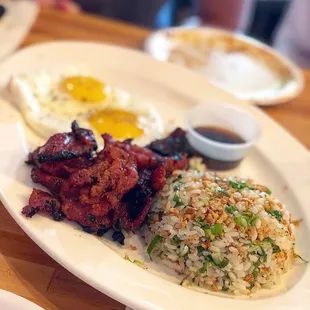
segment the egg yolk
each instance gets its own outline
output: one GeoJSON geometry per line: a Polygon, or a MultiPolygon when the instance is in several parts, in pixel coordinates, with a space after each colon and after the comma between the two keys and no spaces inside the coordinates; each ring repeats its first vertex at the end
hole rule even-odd
{"type": "Polygon", "coordinates": [[[61,85],[63,89],[75,99],[79,101],[86,102],[90,102],[94,103],[103,101],[106,97],[106,94],[104,90],[105,84],[100,81],[91,77],[77,76],[72,76],[74,77],[69,77],[61,81],[61,85]]]}
{"type": "Polygon", "coordinates": [[[97,132],[101,133],[107,133],[112,134],[113,138],[121,140],[126,139],[134,139],[140,136],[144,133],[143,129],[139,128],[139,121],[138,116],[133,113],[127,111],[115,109],[107,109],[99,112],[93,115],[89,120],[90,124],[95,128],[97,132]]]}

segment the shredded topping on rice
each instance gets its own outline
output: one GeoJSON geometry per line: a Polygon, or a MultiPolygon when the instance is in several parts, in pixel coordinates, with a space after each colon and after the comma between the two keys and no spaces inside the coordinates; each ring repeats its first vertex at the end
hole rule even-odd
{"type": "Polygon", "coordinates": [[[269,188],[265,186],[256,184],[252,180],[241,178],[221,178],[211,173],[192,170],[188,171],[175,171],[169,179],[162,191],[157,194],[149,215],[149,228],[152,234],[148,248],[148,252],[153,260],[159,260],[185,276],[182,285],[196,285],[216,291],[226,291],[236,294],[249,294],[261,288],[270,288],[280,281],[279,275],[283,274],[291,268],[295,258],[294,246],[295,236],[290,214],[282,203],[273,197],[269,188]]]}

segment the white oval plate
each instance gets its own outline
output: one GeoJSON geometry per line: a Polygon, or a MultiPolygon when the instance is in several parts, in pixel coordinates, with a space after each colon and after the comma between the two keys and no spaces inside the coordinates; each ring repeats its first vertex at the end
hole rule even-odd
{"type": "Polygon", "coordinates": [[[162,61],[169,61],[180,64],[205,76],[214,84],[234,94],[239,98],[249,100],[259,105],[268,105],[284,103],[294,98],[300,93],[304,86],[304,82],[302,72],[289,60],[281,55],[275,50],[260,42],[249,37],[214,28],[207,27],[193,28],[180,28],[176,27],[155,32],[145,41],[145,50],[155,58],[162,61]]]}
{"type": "Polygon", "coordinates": [[[0,41],[2,42],[0,46],[0,60],[16,50],[18,46],[22,43],[34,21],[35,21],[38,11],[38,7],[35,1],[24,0],[12,1],[8,1],[2,0],[0,3],[2,5],[7,9],[6,13],[0,19],[0,41]]]}
{"type": "MultiPolygon", "coordinates": [[[[63,73],[73,67],[109,83],[117,85],[127,90],[137,97],[154,103],[165,121],[174,119],[175,125],[182,125],[184,112],[193,105],[203,102],[227,102],[241,106],[253,113],[262,127],[262,138],[252,152],[234,173],[250,176],[270,186],[278,197],[286,203],[295,218],[303,217],[303,223],[297,233],[297,248],[305,258],[310,258],[310,248],[302,236],[309,236],[310,213],[308,212],[310,179],[310,156],[307,150],[284,130],[258,109],[211,85],[202,77],[177,65],[157,61],[150,57],[139,52],[118,47],[101,44],[77,42],[55,42],[30,47],[20,51],[6,60],[0,67],[0,86],[4,87],[12,75],[22,73],[34,73],[43,69],[55,72],[63,73]]],[[[30,220],[21,215],[21,209],[26,204],[34,184],[30,181],[30,169],[24,163],[27,152],[43,142],[28,129],[13,105],[5,101],[0,101],[0,198],[9,212],[28,235],[45,251],[58,262],[74,274],[97,289],[132,308],[152,310],[167,309],[203,309],[210,305],[215,309],[228,309],[253,310],[270,309],[274,310],[309,309],[310,297],[310,277],[309,268],[304,264],[300,264],[295,268],[287,284],[288,290],[268,298],[249,300],[231,299],[200,293],[176,284],[164,274],[155,274],[155,267],[150,264],[148,270],[144,270],[122,258],[123,250],[98,238],[83,232],[74,225],[66,222],[55,222],[44,216],[37,215],[30,220]]]]}
{"type": "Polygon", "coordinates": [[[17,295],[7,291],[0,289],[0,309],[7,310],[42,310],[44,309],[27,300],[17,295]]]}

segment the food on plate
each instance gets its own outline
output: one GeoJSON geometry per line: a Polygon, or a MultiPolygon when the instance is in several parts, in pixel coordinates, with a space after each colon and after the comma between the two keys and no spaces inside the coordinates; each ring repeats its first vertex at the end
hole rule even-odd
{"type": "MultiPolygon", "coordinates": [[[[71,132],[55,134],[48,139],[46,143],[29,154],[27,163],[32,166],[31,177],[33,182],[43,185],[49,192],[34,188],[27,204],[21,212],[29,219],[39,212],[46,212],[56,221],[68,220],[78,222],[86,232],[102,236],[109,230],[113,230],[112,239],[124,246],[124,231],[136,231],[145,223],[141,232],[147,243],[146,251],[153,261],[167,265],[183,277],[181,284],[185,286],[197,286],[215,291],[249,295],[262,288],[269,288],[280,282],[281,276],[291,268],[297,255],[294,248],[295,242],[294,226],[290,214],[283,204],[272,196],[270,189],[245,178],[222,178],[211,172],[207,172],[202,159],[187,141],[186,132],[178,128],[165,138],[151,142],[146,148],[132,144],[132,140],[116,141],[108,134],[103,134],[104,146],[103,150],[97,152],[97,143],[92,130],[81,128],[74,120],[71,132]]],[[[125,254],[126,259],[145,269],[147,265],[142,261],[131,259],[125,254]]],[[[135,246],[129,244],[130,248],[136,250],[135,246]]]]}
{"type": "Polygon", "coordinates": [[[147,147],[153,151],[159,154],[166,156],[175,156],[181,153],[185,153],[191,160],[195,162],[196,168],[198,161],[200,168],[197,170],[203,170],[205,166],[213,170],[221,171],[226,170],[230,170],[236,167],[242,160],[232,161],[224,161],[213,159],[209,157],[205,156],[192,147],[192,145],[190,144],[186,135],[186,131],[180,128],[176,128],[170,135],[165,138],[156,140],[150,143],[147,147]]]}
{"type": "Polygon", "coordinates": [[[22,213],[30,217],[41,211],[49,214],[56,220],[66,219],[79,223],[86,232],[102,235],[111,228],[115,229],[112,238],[122,244],[124,243],[124,236],[120,229],[137,230],[143,222],[148,212],[152,197],[165,185],[166,178],[175,170],[187,168],[189,162],[185,154],[172,157],[159,155],[146,148],[140,147],[130,142],[132,140],[116,141],[108,134],[103,134],[104,149],[96,154],[97,144],[95,138],[91,130],[80,128],[76,122],[72,122],[72,132],[56,134],[49,138],[46,143],[29,154],[28,163],[33,166],[31,176],[33,182],[39,183],[48,189],[50,193],[34,189],[29,199],[28,205],[24,207],[22,213]]]}
{"type": "Polygon", "coordinates": [[[202,156],[198,152],[194,150],[194,148],[190,145],[186,136],[186,131],[180,128],[177,128],[172,132],[167,137],[153,141],[147,146],[150,149],[154,152],[159,154],[163,156],[175,156],[181,153],[186,153],[189,157],[202,156]]]}
{"type": "MultiPolygon", "coordinates": [[[[199,29],[183,29],[175,31],[168,31],[167,38],[171,43],[172,48],[169,55],[171,61],[176,62],[180,62],[190,67],[198,67],[204,64],[212,64],[213,61],[221,62],[220,67],[224,60],[226,65],[231,66],[237,62],[241,65],[243,64],[243,70],[234,70],[238,73],[244,71],[248,72],[256,65],[264,66],[269,73],[264,72],[263,68],[259,68],[259,73],[264,74],[265,78],[270,78],[270,73],[288,79],[292,78],[291,73],[287,65],[280,59],[267,49],[244,38],[239,37],[231,33],[219,30],[204,28],[199,29]]],[[[251,84],[251,81],[243,81],[251,84]]],[[[221,79],[225,78],[221,75],[221,79]]]]}
{"type": "Polygon", "coordinates": [[[262,288],[270,288],[275,284],[279,283],[281,276],[291,268],[297,255],[294,249],[295,235],[290,213],[283,204],[272,196],[270,191],[267,187],[255,184],[252,180],[240,178],[221,178],[212,173],[189,170],[187,171],[174,171],[163,188],[155,197],[149,212],[149,227],[150,233],[147,251],[153,260],[166,264],[180,274],[185,275],[181,285],[188,286],[197,286],[210,289],[214,291],[225,291],[235,294],[251,294],[262,288]]]}
{"type": "Polygon", "coordinates": [[[22,75],[13,77],[8,86],[9,93],[28,124],[37,134],[46,139],[58,132],[67,132],[70,128],[71,123],[74,118],[82,127],[91,129],[98,139],[102,133],[109,133],[117,140],[135,139],[135,144],[144,145],[162,136],[164,130],[162,121],[154,107],[143,102],[143,105],[132,98],[132,96],[123,90],[104,83],[98,79],[90,76],[76,75],[60,75],[44,72],[34,75],[22,75]]]}

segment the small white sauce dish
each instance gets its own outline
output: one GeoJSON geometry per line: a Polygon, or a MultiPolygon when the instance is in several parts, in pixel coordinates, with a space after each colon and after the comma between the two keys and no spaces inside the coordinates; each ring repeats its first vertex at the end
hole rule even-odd
{"type": "Polygon", "coordinates": [[[228,170],[236,167],[259,138],[261,132],[259,124],[253,116],[241,108],[230,104],[216,103],[210,103],[193,107],[195,108],[189,110],[186,116],[187,138],[192,147],[201,154],[207,157],[206,163],[210,169],[223,170],[228,170]],[[245,142],[236,144],[220,142],[215,141],[208,138],[198,132],[194,129],[201,126],[206,127],[216,127],[228,130],[240,136],[245,142]],[[222,162],[222,166],[218,164],[222,162]]]}

